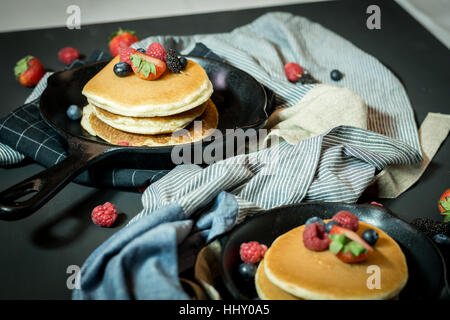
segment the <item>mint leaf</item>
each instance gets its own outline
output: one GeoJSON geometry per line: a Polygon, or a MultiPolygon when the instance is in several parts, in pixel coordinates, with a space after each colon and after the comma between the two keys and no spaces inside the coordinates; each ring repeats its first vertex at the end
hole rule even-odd
{"type": "Polygon", "coordinates": [[[141,73],[146,77],[148,77],[150,73],[157,75],[156,74],[156,68],[154,64],[147,61],[143,61],[142,66],[141,73]]]}
{"type": "Polygon", "coordinates": [[[136,68],[139,73],[139,69],[143,66],[141,66],[142,62],[142,58],[139,55],[133,54],[130,55],[130,60],[134,68],[136,68]]]}
{"type": "Polygon", "coordinates": [[[353,256],[358,257],[361,253],[365,251],[364,247],[358,243],[354,241],[352,241],[348,243],[348,247],[350,251],[353,256]]]}
{"type": "Polygon", "coordinates": [[[339,252],[344,246],[343,244],[337,241],[332,241],[329,247],[329,250],[334,254],[340,253],[339,252]]]}

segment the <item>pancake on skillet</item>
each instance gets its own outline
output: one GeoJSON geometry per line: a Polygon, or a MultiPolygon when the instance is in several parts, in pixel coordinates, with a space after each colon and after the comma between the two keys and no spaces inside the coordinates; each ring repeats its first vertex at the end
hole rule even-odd
{"type": "Polygon", "coordinates": [[[317,252],[307,249],[303,244],[303,235],[304,225],[293,229],[277,238],[266,253],[263,261],[264,265],[258,268],[258,275],[255,279],[257,291],[260,298],[281,299],[287,299],[291,296],[303,299],[317,299],[321,300],[336,299],[340,300],[347,299],[355,300],[372,299],[395,299],[406,284],[408,277],[408,270],[405,257],[401,249],[393,239],[380,229],[360,221],[360,226],[357,232],[360,236],[365,229],[372,228],[378,233],[379,238],[374,247],[374,251],[366,261],[351,264],[342,262],[329,250],[317,252]],[[369,289],[366,284],[369,275],[366,268],[371,265],[379,266],[381,274],[381,289],[369,289]],[[261,277],[261,272],[266,273],[261,277]]]}

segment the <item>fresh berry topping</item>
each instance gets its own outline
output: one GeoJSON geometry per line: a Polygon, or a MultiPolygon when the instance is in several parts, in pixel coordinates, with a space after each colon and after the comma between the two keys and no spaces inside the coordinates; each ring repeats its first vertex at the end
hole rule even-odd
{"type": "Polygon", "coordinates": [[[109,46],[110,52],[112,56],[116,56],[120,53],[120,49],[124,49],[129,47],[132,44],[140,40],[135,36],[135,32],[133,31],[127,30],[123,30],[119,28],[118,32],[112,34],[110,38],[109,46]]]}
{"type": "Polygon", "coordinates": [[[17,80],[24,86],[29,87],[34,87],[38,83],[45,73],[45,70],[40,61],[36,58],[32,56],[26,56],[17,62],[14,68],[14,72],[17,80]]]}
{"type": "Polygon", "coordinates": [[[450,222],[442,222],[436,221],[430,218],[416,218],[410,223],[414,226],[419,230],[424,233],[429,237],[431,238],[436,234],[443,234],[449,236],[450,236],[450,222]]]}
{"type": "Polygon", "coordinates": [[[442,195],[440,198],[438,205],[439,212],[444,216],[444,222],[450,222],[450,189],[447,189],[442,195]]]}
{"type": "Polygon", "coordinates": [[[166,60],[167,66],[171,72],[175,73],[179,73],[180,71],[184,69],[179,57],[177,51],[173,49],[169,49],[166,56],[166,60]]]}
{"type": "Polygon", "coordinates": [[[443,234],[437,234],[432,237],[434,238],[432,238],[435,243],[442,245],[450,245],[450,238],[447,236],[443,234]]]}
{"type": "Polygon", "coordinates": [[[320,223],[312,223],[305,227],[303,234],[303,242],[304,246],[310,250],[317,251],[322,251],[328,249],[330,241],[325,231],[324,225],[320,223]]]}
{"type": "Polygon", "coordinates": [[[338,225],[339,227],[339,225],[336,221],[332,220],[329,221],[329,222],[325,224],[325,229],[327,233],[329,233],[333,225],[338,225]]]}
{"type": "Polygon", "coordinates": [[[166,62],[166,52],[163,46],[159,43],[155,42],[155,43],[150,44],[148,48],[147,49],[146,54],[165,62],[166,62]]]}
{"type": "Polygon", "coordinates": [[[369,204],[374,205],[375,205],[383,207],[384,206],[380,203],[378,203],[374,201],[373,201],[369,204]]]}
{"type": "Polygon", "coordinates": [[[133,72],[139,77],[145,80],[154,80],[158,78],[165,72],[166,68],[166,63],[160,60],[139,52],[135,52],[137,53],[130,55],[131,65],[133,72]]]}
{"type": "Polygon", "coordinates": [[[119,52],[120,58],[120,62],[125,62],[131,66],[130,55],[133,54],[138,51],[137,50],[133,48],[129,47],[128,48],[124,48],[120,49],[120,54],[119,52]]]}
{"type": "Polygon", "coordinates": [[[103,227],[111,227],[115,221],[117,217],[117,211],[116,207],[112,204],[108,202],[104,203],[106,204],[100,205],[98,206],[93,209],[91,216],[93,222],[97,225],[103,227]]]}
{"type": "Polygon", "coordinates": [[[324,221],[320,218],[316,216],[310,218],[305,222],[305,226],[307,226],[312,223],[319,223],[325,225],[324,221]]]}
{"type": "Polygon", "coordinates": [[[373,249],[368,243],[355,232],[343,227],[337,225],[333,225],[330,231],[329,236],[331,239],[333,234],[334,235],[343,235],[350,240],[357,242],[361,245],[368,251],[372,251],[373,249]]]}
{"type": "Polygon", "coordinates": [[[132,71],[132,69],[130,65],[128,63],[124,62],[119,62],[115,64],[113,68],[114,73],[119,77],[125,77],[129,75],[132,71]]]}
{"type": "Polygon", "coordinates": [[[332,252],[342,261],[346,263],[354,263],[366,260],[373,252],[373,248],[363,239],[356,233],[348,229],[341,227],[337,225],[333,225],[330,231],[329,236],[331,242],[329,247],[332,252]]]}
{"type": "Polygon", "coordinates": [[[129,142],[125,141],[121,141],[116,144],[118,145],[124,146],[128,146],[131,144],[129,142]]]}
{"type": "Polygon", "coordinates": [[[286,64],[285,64],[284,68],[285,74],[289,81],[294,83],[298,81],[302,76],[304,72],[303,68],[299,65],[296,63],[291,62],[286,64]]]}
{"type": "Polygon", "coordinates": [[[78,50],[74,48],[70,47],[65,47],[58,52],[58,59],[63,63],[67,65],[69,64],[80,57],[80,54],[78,50]]]}
{"type": "Polygon", "coordinates": [[[353,231],[357,231],[359,226],[359,220],[355,215],[348,211],[340,211],[333,216],[332,220],[336,221],[339,225],[345,228],[349,229],[353,231]]]}
{"type": "Polygon", "coordinates": [[[247,281],[252,279],[253,278],[254,278],[256,271],[257,268],[256,268],[255,264],[244,262],[239,265],[239,272],[243,279],[247,281]]]}
{"type": "Polygon", "coordinates": [[[67,110],[66,113],[69,118],[69,119],[73,120],[77,120],[81,119],[82,115],[82,112],[80,108],[76,105],[70,105],[67,110]]]}
{"type": "Polygon", "coordinates": [[[185,69],[187,65],[188,62],[186,58],[184,57],[180,57],[179,60],[181,64],[182,69],[185,69]]]}
{"type": "Polygon", "coordinates": [[[143,48],[139,48],[135,50],[137,50],[137,51],[142,53],[146,53],[146,50],[143,48]]]}
{"type": "Polygon", "coordinates": [[[261,245],[256,241],[252,241],[247,243],[242,243],[240,246],[240,256],[242,261],[245,262],[252,263],[256,263],[260,261],[264,256],[267,250],[267,246],[263,245],[261,245]]]}
{"type": "Polygon", "coordinates": [[[369,245],[374,246],[377,241],[379,237],[377,232],[373,229],[367,229],[362,233],[362,237],[369,245]]]}
{"type": "Polygon", "coordinates": [[[343,75],[339,70],[334,69],[334,70],[331,71],[330,76],[333,81],[338,81],[342,79],[343,75]]]}

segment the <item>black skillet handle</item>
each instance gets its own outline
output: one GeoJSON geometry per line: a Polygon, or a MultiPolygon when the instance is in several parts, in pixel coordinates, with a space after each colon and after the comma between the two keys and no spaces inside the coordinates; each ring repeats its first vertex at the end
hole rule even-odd
{"type": "Polygon", "coordinates": [[[99,155],[79,152],[70,154],[63,160],[57,164],[19,183],[0,193],[0,220],[16,220],[24,218],[30,215],[40,208],[68,183],[85,169],[91,161],[99,155]],[[32,193],[35,193],[29,198],[20,202],[19,199],[32,193]]]}

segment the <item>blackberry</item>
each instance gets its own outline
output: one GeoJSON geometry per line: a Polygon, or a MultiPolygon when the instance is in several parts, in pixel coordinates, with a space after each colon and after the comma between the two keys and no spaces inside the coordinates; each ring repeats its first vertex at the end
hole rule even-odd
{"type": "Polygon", "coordinates": [[[183,70],[186,65],[182,63],[182,62],[178,56],[178,55],[177,51],[173,49],[169,49],[167,53],[166,62],[167,66],[171,72],[175,73],[179,73],[182,69],[183,70]]]}
{"type": "Polygon", "coordinates": [[[443,234],[447,236],[450,236],[450,223],[448,223],[436,221],[430,218],[417,218],[410,223],[422,232],[426,234],[427,236],[432,237],[437,234],[443,234]]]}

